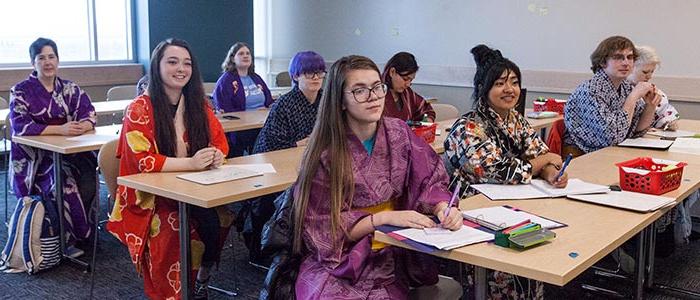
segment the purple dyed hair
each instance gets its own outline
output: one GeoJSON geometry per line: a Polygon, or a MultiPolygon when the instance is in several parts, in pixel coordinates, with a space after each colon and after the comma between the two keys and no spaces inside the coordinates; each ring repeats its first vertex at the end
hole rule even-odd
{"type": "Polygon", "coordinates": [[[325,62],[322,56],[317,53],[313,51],[303,51],[299,52],[291,59],[289,67],[289,73],[295,86],[299,83],[294,78],[299,76],[305,73],[312,73],[322,71],[326,72],[325,62]]]}

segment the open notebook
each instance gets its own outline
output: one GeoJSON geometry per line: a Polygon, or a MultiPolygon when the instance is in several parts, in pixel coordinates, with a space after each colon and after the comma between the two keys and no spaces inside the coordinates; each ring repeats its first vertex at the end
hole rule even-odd
{"type": "Polygon", "coordinates": [[[632,138],[624,140],[616,146],[625,147],[643,148],[652,149],[658,149],[660,150],[669,148],[673,143],[673,141],[667,140],[656,139],[644,138],[632,138]]]}
{"type": "Polygon", "coordinates": [[[689,154],[700,155],[700,138],[677,138],[672,146],[670,147],[669,152],[684,153],[689,154]]]}
{"type": "Polygon", "coordinates": [[[645,194],[626,191],[611,191],[610,193],[602,194],[580,195],[570,195],[566,197],[576,200],[588,202],[619,208],[640,212],[650,212],[675,203],[673,198],[645,194]]]}
{"type": "Polygon", "coordinates": [[[516,225],[528,220],[533,223],[541,224],[542,228],[552,229],[567,226],[564,224],[560,223],[520,210],[505,206],[495,206],[463,211],[461,212],[465,220],[478,224],[484,221],[497,226],[503,229],[516,225]]]}
{"type": "Polygon", "coordinates": [[[611,190],[607,186],[589,183],[583,181],[579,179],[569,179],[566,188],[556,188],[552,186],[544,180],[540,179],[533,179],[530,184],[511,185],[499,184],[474,184],[469,186],[484,194],[492,200],[508,200],[525,199],[561,197],[566,195],[581,194],[606,193],[611,190]]]}
{"type": "Polygon", "coordinates": [[[178,178],[194,182],[199,184],[208,185],[245,178],[262,175],[264,172],[250,170],[236,167],[224,167],[205,171],[177,175],[178,178]]]}
{"type": "Polygon", "coordinates": [[[494,239],[494,235],[490,233],[463,225],[458,231],[451,231],[447,230],[442,234],[429,234],[423,229],[410,228],[393,231],[392,234],[397,235],[424,244],[429,245],[442,250],[449,250],[468,245],[481,242],[492,240],[494,239]]]}

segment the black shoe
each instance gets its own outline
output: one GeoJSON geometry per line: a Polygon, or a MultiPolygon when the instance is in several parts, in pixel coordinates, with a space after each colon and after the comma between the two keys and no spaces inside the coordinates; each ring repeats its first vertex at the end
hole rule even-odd
{"type": "Polygon", "coordinates": [[[194,299],[208,299],[208,287],[209,277],[204,281],[195,280],[194,291],[194,299]]]}

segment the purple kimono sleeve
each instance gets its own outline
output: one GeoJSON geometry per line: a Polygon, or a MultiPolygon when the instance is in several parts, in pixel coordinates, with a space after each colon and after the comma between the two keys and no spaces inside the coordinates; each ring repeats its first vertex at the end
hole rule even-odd
{"type": "MultiPolygon", "coordinates": [[[[233,98],[235,97],[234,88],[234,76],[228,72],[224,72],[221,76],[217,81],[213,94],[213,102],[215,106],[216,111],[230,112],[235,111],[234,101],[233,98]]],[[[235,86],[239,86],[239,84],[235,84],[235,86]]]]}
{"type": "Polygon", "coordinates": [[[407,209],[413,209],[425,214],[432,214],[435,205],[443,201],[449,202],[451,195],[448,190],[449,178],[441,159],[429,144],[415,134],[406,126],[408,132],[410,149],[410,159],[406,182],[406,197],[408,206],[407,209]]]}
{"type": "Polygon", "coordinates": [[[83,90],[77,85],[73,83],[65,84],[64,91],[64,97],[66,94],[66,90],[68,90],[68,95],[70,95],[69,104],[70,102],[71,109],[73,109],[72,115],[74,116],[74,120],[79,122],[88,121],[94,125],[95,125],[97,120],[95,110],[87,93],[83,90]]]}
{"type": "MultiPolygon", "coordinates": [[[[331,223],[330,204],[328,195],[330,194],[327,175],[325,170],[319,170],[311,188],[311,193],[304,221],[306,225],[304,231],[305,244],[311,255],[317,256],[313,259],[319,262],[328,269],[330,273],[337,277],[345,278],[353,282],[358,280],[366,264],[366,260],[371,252],[371,235],[368,235],[357,241],[350,240],[343,231],[338,231],[334,238],[329,230],[331,223]]],[[[348,230],[369,213],[363,211],[344,208],[341,214],[342,225],[348,230]]]]}
{"type": "Polygon", "coordinates": [[[14,135],[21,136],[33,136],[40,135],[48,125],[35,122],[29,111],[29,100],[24,98],[31,95],[27,95],[27,91],[21,89],[14,86],[10,92],[10,101],[9,106],[12,131],[14,135]]]}

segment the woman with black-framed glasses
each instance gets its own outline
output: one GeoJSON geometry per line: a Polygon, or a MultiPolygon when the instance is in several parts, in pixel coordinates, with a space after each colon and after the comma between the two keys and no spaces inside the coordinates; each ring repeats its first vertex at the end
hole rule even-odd
{"type": "MultiPolygon", "coordinates": [[[[318,117],[303,158],[294,196],[294,213],[293,250],[302,260],[295,286],[296,299],[408,299],[409,287],[435,284],[438,280],[436,264],[429,255],[392,247],[373,241],[372,236],[377,226],[388,225],[417,228],[435,227],[437,223],[430,218],[435,215],[444,228],[456,230],[462,227],[462,218],[458,209],[449,207],[448,177],[440,158],[430,146],[412,132],[404,121],[382,116],[387,90],[376,64],[366,57],[352,55],[339,59],[330,68],[320,102],[318,117]]],[[[442,295],[447,299],[458,299],[462,291],[456,287],[454,295],[442,295]]]]}
{"type": "Polygon", "coordinates": [[[404,120],[421,121],[426,121],[433,122],[435,119],[435,113],[431,105],[421,96],[411,89],[412,82],[415,78],[419,67],[413,54],[406,52],[399,52],[392,57],[386,64],[382,77],[384,82],[390,90],[385,99],[385,107],[384,112],[385,116],[397,118],[404,120]]]}

